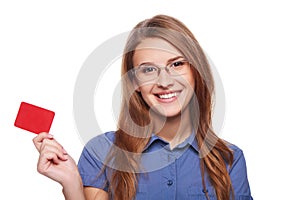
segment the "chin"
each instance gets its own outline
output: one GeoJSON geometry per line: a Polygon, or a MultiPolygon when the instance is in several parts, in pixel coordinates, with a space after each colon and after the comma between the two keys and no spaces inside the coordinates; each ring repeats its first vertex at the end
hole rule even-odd
{"type": "Polygon", "coordinates": [[[175,109],[177,110],[171,109],[172,110],[166,109],[155,109],[154,112],[158,115],[165,118],[172,118],[181,116],[182,112],[181,113],[181,109],[175,109]]]}

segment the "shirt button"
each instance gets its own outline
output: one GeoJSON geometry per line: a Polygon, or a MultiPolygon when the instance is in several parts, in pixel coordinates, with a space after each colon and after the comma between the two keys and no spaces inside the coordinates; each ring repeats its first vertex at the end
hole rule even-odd
{"type": "Polygon", "coordinates": [[[173,182],[172,180],[168,180],[167,185],[170,186],[174,183],[173,182]]]}

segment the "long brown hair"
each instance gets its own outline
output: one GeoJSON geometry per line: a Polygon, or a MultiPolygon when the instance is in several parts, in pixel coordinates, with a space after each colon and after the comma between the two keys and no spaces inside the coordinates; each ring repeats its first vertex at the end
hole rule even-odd
{"type": "MultiPolygon", "coordinates": [[[[233,190],[229,174],[227,170],[227,165],[231,166],[233,161],[233,154],[224,141],[219,138],[214,132],[212,128],[212,114],[214,87],[214,82],[208,61],[202,49],[194,36],[183,23],[172,17],[164,15],[157,15],[150,19],[145,20],[136,25],[130,34],[125,46],[122,63],[122,102],[120,115],[114,143],[121,151],[111,152],[111,160],[113,160],[115,166],[122,165],[122,170],[116,169],[112,171],[112,178],[109,184],[110,192],[114,199],[119,200],[132,200],[136,196],[138,177],[136,173],[139,167],[139,156],[148,142],[151,135],[151,131],[149,111],[149,107],[138,92],[135,92],[133,81],[134,77],[130,72],[133,67],[133,60],[134,50],[141,41],[146,38],[159,38],[168,42],[172,45],[190,62],[195,82],[194,96],[192,98],[189,105],[189,109],[193,109],[197,108],[198,112],[191,112],[191,118],[195,127],[196,139],[201,152],[199,156],[202,176],[202,181],[204,189],[206,190],[206,184],[204,180],[204,174],[207,173],[212,186],[213,186],[218,200],[228,200],[233,197],[233,190]]],[[[207,200],[210,197],[206,193],[207,200]]]]}

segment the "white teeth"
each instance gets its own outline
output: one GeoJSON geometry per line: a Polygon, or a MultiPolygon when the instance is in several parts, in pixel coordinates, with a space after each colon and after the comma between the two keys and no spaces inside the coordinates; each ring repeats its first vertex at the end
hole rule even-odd
{"type": "Polygon", "coordinates": [[[163,99],[167,99],[177,96],[177,93],[171,93],[167,94],[158,95],[159,97],[159,98],[163,99]]]}

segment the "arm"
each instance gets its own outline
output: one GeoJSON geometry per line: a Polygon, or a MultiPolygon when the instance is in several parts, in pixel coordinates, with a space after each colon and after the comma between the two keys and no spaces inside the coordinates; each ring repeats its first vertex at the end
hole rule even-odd
{"type": "Polygon", "coordinates": [[[61,184],[63,188],[63,194],[66,200],[108,200],[109,198],[107,192],[101,189],[93,187],[83,187],[82,180],[80,175],[76,164],[72,157],[68,155],[61,145],[54,139],[52,135],[45,133],[41,133],[33,139],[33,143],[40,154],[38,162],[37,167],[38,172],[61,184]]]}
{"type": "Polygon", "coordinates": [[[68,155],[61,145],[54,139],[52,135],[45,133],[41,133],[33,139],[34,144],[36,148],[40,154],[38,162],[37,167],[38,172],[61,184],[63,188],[63,193],[66,200],[85,200],[81,178],[78,171],[77,166],[75,162],[72,157],[68,155]]]}
{"type": "Polygon", "coordinates": [[[91,200],[90,198],[86,198],[84,192],[83,186],[80,177],[78,180],[73,182],[74,183],[70,183],[65,186],[63,186],[63,190],[62,191],[65,198],[65,200],[91,200]]]}
{"type": "Polygon", "coordinates": [[[232,167],[229,172],[231,178],[232,184],[234,190],[235,196],[235,198],[239,198],[243,197],[245,199],[252,199],[251,194],[250,188],[247,175],[247,171],[246,162],[243,152],[239,148],[235,147],[233,147],[234,153],[234,161],[232,167]]]}
{"type": "Polygon", "coordinates": [[[110,151],[111,140],[104,133],[103,135],[99,135],[93,138],[87,143],[83,149],[81,154],[77,165],[82,181],[84,188],[83,188],[85,196],[87,200],[106,200],[110,199],[109,188],[110,173],[108,169],[105,164],[106,164],[105,160],[106,160],[109,149],[110,151]]]}
{"type": "Polygon", "coordinates": [[[86,200],[109,200],[109,197],[107,192],[101,189],[96,188],[92,187],[84,187],[84,192],[86,200]]]}

